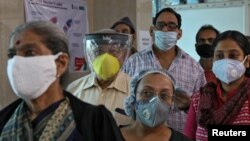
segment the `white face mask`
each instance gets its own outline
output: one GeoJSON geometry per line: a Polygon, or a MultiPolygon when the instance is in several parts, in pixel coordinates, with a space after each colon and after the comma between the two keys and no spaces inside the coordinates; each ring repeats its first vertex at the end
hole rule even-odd
{"type": "Polygon", "coordinates": [[[55,61],[61,53],[56,54],[58,55],[48,55],[29,57],[15,56],[11,59],[8,61],[7,72],[10,83],[13,90],[17,96],[28,100],[37,98],[43,94],[48,88],[56,79],[57,70],[55,61]]]}
{"type": "Polygon", "coordinates": [[[220,80],[226,83],[226,84],[230,84],[229,83],[239,79],[245,72],[246,70],[245,66],[242,64],[245,62],[246,58],[241,62],[237,60],[229,59],[224,59],[216,61],[213,64],[212,70],[216,77],[220,80]]]}
{"type": "Polygon", "coordinates": [[[177,41],[177,33],[172,31],[165,32],[161,31],[154,31],[154,35],[155,39],[154,43],[156,46],[158,48],[163,51],[166,51],[170,49],[176,45],[177,41]]]}

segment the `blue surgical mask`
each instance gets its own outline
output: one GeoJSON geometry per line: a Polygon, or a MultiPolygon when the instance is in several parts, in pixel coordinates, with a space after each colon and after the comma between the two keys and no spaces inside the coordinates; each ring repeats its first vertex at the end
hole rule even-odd
{"type": "Polygon", "coordinates": [[[166,51],[170,49],[176,45],[177,39],[177,33],[172,31],[165,32],[161,31],[154,31],[154,36],[155,40],[154,43],[156,47],[163,51],[166,51]]]}
{"type": "Polygon", "coordinates": [[[150,100],[146,102],[144,101],[139,101],[136,103],[136,107],[135,109],[136,115],[142,123],[143,124],[149,127],[154,127],[166,121],[169,114],[170,105],[167,104],[163,102],[157,97],[155,97],[150,100]]]}
{"type": "Polygon", "coordinates": [[[229,83],[239,79],[245,72],[246,70],[245,66],[242,64],[245,62],[246,58],[241,62],[237,60],[229,59],[224,59],[216,61],[213,64],[212,70],[216,77],[220,80],[226,83],[226,84],[230,84],[229,83]]]}

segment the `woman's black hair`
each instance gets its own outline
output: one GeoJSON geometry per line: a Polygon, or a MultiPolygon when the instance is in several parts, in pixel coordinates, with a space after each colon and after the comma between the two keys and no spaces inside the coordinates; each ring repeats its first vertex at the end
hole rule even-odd
{"type": "MultiPolygon", "coordinates": [[[[229,38],[235,41],[243,51],[245,57],[246,56],[250,54],[250,45],[248,40],[245,35],[238,31],[233,30],[229,30],[227,31],[226,31],[218,35],[214,41],[213,40],[212,48],[213,54],[215,49],[215,48],[219,42],[225,39],[228,39],[229,38]]],[[[247,68],[246,69],[245,75],[248,77],[250,77],[250,69],[249,67],[247,68]]]]}

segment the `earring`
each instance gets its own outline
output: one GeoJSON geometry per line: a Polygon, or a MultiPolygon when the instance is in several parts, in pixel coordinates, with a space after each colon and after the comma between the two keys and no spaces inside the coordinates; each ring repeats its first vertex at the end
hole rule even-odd
{"type": "Polygon", "coordinates": [[[57,74],[56,77],[59,78],[60,76],[60,74],[57,74]]]}

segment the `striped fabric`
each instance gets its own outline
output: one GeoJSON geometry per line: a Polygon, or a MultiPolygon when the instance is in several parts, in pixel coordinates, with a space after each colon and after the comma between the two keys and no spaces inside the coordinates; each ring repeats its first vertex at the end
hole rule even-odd
{"type": "Polygon", "coordinates": [[[62,140],[66,140],[72,135],[74,130],[76,129],[76,125],[74,119],[73,113],[71,107],[70,109],[69,101],[68,99],[66,100],[62,100],[53,104],[50,106],[37,116],[37,118],[32,121],[30,121],[30,120],[27,113],[27,108],[24,102],[23,102],[17,107],[15,111],[11,117],[5,125],[1,134],[0,135],[0,140],[3,141],[39,141],[62,140]],[[37,120],[36,126],[33,122],[35,121],[37,120]],[[50,111],[49,114],[45,112],[50,111]]]}
{"type": "MultiPolygon", "coordinates": [[[[250,117],[249,100],[246,100],[243,106],[242,107],[240,112],[234,120],[233,119],[232,125],[250,125],[250,117]]],[[[199,125],[198,124],[196,131],[196,141],[207,141],[208,135],[208,131],[204,128],[199,125]]],[[[191,105],[195,108],[194,109],[197,116],[199,101],[200,97],[200,93],[197,93],[193,95],[192,99],[193,105],[191,105]]]]}

